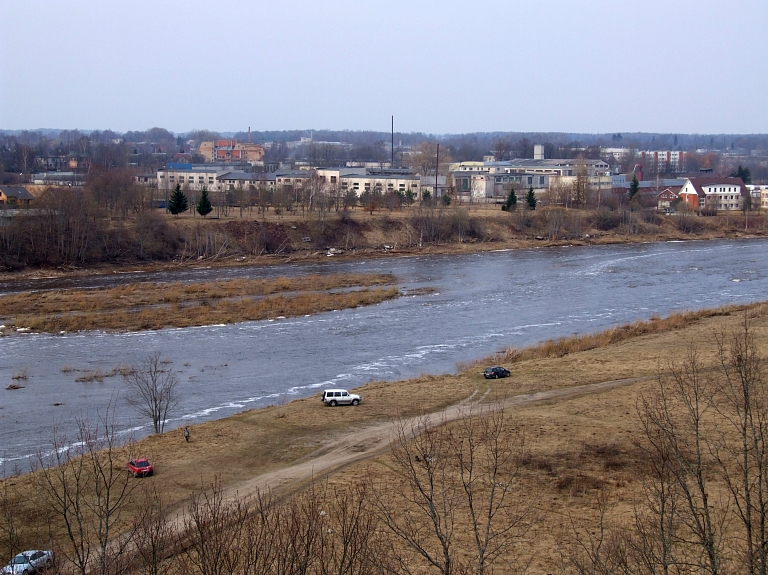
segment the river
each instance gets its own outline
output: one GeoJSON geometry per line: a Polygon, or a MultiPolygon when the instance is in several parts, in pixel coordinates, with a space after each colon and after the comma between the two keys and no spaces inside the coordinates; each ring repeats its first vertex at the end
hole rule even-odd
{"type": "Polygon", "coordinates": [[[0,475],[26,471],[38,452],[50,447],[54,428],[72,438],[77,420],[97,421],[111,403],[120,432],[140,437],[151,430],[124,401],[124,385],[119,376],[91,382],[75,381],[87,371],[109,372],[120,366],[136,364],[150,352],[160,351],[180,378],[181,402],[169,421],[169,429],[314,394],[326,386],[352,388],[374,380],[396,380],[426,373],[454,372],[457,363],[478,359],[508,346],[522,347],[547,339],[599,331],[609,327],[672,312],[766,299],[768,291],[767,239],[753,239],[512,250],[472,254],[385,258],[359,261],[338,261],[269,267],[209,268],[171,272],[113,274],[69,279],[54,278],[0,283],[0,293],[61,287],[93,287],[135,281],[196,281],[228,278],[348,272],[393,272],[402,290],[431,286],[436,289],[432,294],[408,296],[374,306],[288,319],[134,333],[20,334],[0,338],[0,475]],[[14,374],[27,370],[22,390],[4,390],[14,374]]]}

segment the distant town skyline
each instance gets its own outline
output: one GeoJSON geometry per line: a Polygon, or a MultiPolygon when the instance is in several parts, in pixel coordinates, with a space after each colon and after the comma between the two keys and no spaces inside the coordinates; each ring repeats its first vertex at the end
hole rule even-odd
{"type": "Polygon", "coordinates": [[[48,128],[129,131],[159,126],[180,133],[203,128],[219,131],[315,129],[388,131],[390,115],[395,115],[395,131],[452,134],[493,131],[595,133],[630,132],[744,134],[768,132],[765,98],[768,68],[760,37],[768,26],[768,11],[761,0],[683,0],[672,4],[659,0],[628,3],[592,0],[577,3],[560,0],[539,3],[391,1],[385,4],[361,4],[350,0],[321,3],[299,0],[277,7],[273,3],[234,0],[226,6],[197,0],[106,4],[89,0],[72,2],[8,0],[0,4],[0,17],[4,30],[0,42],[0,130],[48,128]]]}

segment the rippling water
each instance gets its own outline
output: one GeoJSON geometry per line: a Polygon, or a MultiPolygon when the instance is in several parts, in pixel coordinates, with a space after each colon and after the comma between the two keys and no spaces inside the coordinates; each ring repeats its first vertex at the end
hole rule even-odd
{"type": "Polygon", "coordinates": [[[397,258],[270,267],[184,270],[176,273],[120,274],[72,279],[30,280],[0,283],[0,292],[118,284],[128,281],[196,281],[226,278],[348,272],[394,272],[402,289],[433,286],[435,293],[401,298],[375,306],[280,320],[123,334],[96,333],[57,335],[20,334],[0,339],[0,460],[4,473],[27,468],[31,456],[50,443],[55,426],[72,436],[77,417],[96,421],[112,401],[120,430],[140,436],[151,430],[122,400],[123,384],[118,376],[90,383],[74,381],[87,370],[108,372],[119,366],[135,364],[150,352],[160,350],[181,379],[182,402],[167,426],[171,428],[305,396],[326,385],[351,388],[373,380],[395,380],[420,374],[453,372],[457,362],[481,358],[507,346],[523,346],[551,338],[591,332],[658,314],[766,299],[768,292],[767,239],[585,247],[569,247],[508,251],[464,255],[397,258]],[[29,374],[22,390],[4,391],[14,373],[26,367],[29,374]]]}

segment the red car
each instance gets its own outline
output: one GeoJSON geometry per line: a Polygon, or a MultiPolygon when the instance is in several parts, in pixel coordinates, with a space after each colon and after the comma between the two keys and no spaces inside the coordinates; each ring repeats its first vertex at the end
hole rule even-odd
{"type": "Polygon", "coordinates": [[[134,477],[144,477],[152,475],[154,470],[152,466],[146,458],[140,458],[129,461],[127,465],[128,470],[132,473],[134,477]]]}

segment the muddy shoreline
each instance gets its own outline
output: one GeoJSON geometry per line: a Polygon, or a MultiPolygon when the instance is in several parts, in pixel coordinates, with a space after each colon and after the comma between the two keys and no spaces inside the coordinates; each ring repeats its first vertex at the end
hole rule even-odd
{"type": "Polygon", "coordinates": [[[503,250],[546,248],[570,246],[593,246],[681,241],[699,242],[722,239],[754,239],[768,236],[768,231],[764,233],[735,233],[729,230],[729,233],[700,236],[682,236],[678,234],[664,234],[621,236],[611,234],[597,235],[577,240],[551,240],[540,236],[531,238],[496,241],[432,244],[421,247],[382,249],[365,248],[331,254],[325,250],[303,250],[285,254],[271,254],[255,256],[236,255],[179,261],[159,261],[148,263],[124,262],[100,264],[80,267],[75,265],[27,269],[11,272],[0,272],[0,281],[26,280],[39,278],[78,277],[134,272],[150,273],[171,270],[219,267],[224,268],[274,266],[301,263],[319,262],[331,259],[345,261],[400,257],[478,253],[503,250]]]}

